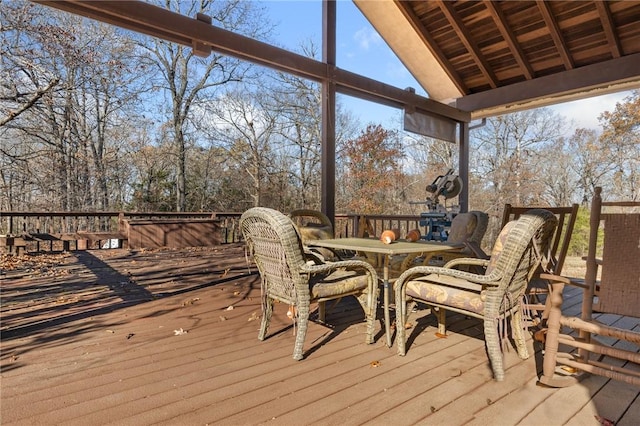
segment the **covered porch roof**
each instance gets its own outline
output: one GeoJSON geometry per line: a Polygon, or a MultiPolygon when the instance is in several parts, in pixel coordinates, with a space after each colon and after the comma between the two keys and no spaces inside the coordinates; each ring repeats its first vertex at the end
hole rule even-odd
{"type": "Polygon", "coordinates": [[[429,95],[431,99],[454,106],[478,118],[538,107],[640,87],[640,1],[630,1],[377,1],[355,0],[353,1],[429,95]]]}

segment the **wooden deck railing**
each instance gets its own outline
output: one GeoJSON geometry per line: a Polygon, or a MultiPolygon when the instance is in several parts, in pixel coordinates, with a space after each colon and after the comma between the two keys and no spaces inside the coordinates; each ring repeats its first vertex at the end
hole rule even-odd
{"type": "MultiPolygon", "coordinates": [[[[215,219],[219,225],[221,243],[239,242],[242,238],[238,224],[241,213],[233,212],[127,212],[113,211],[91,212],[80,211],[70,212],[44,212],[8,211],[0,213],[0,250],[53,251],[86,248],[94,248],[109,239],[126,240],[126,233],[122,223],[133,223],[137,221],[190,220],[215,219]],[[86,238],[89,242],[89,246],[83,245],[86,238]]],[[[335,237],[361,236],[366,233],[371,236],[380,235],[384,229],[399,229],[402,236],[412,229],[418,228],[426,232],[424,219],[419,216],[407,215],[373,215],[339,214],[335,217],[335,237]]]]}

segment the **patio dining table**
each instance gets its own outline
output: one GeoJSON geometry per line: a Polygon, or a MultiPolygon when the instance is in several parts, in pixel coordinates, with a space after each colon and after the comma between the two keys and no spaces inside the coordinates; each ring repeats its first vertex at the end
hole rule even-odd
{"type": "Polygon", "coordinates": [[[383,256],[382,270],[383,274],[382,280],[383,286],[384,320],[385,325],[386,343],[388,347],[391,347],[390,311],[390,287],[392,279],[397,277],[390,277],[390,270],[389,266],[391,257],[395,255],[406,254],[432,253],[437,252],[454,251],[459,250],[464,247],[464,244],[429,241],[419,241],[413,242],[398,240],[387,245],[378,239],[366,238],[336,238],[334,239],[309,240],[305,243],[310,247],[321,247],[336,250],[345,250],[377,254],[383,256]]]}

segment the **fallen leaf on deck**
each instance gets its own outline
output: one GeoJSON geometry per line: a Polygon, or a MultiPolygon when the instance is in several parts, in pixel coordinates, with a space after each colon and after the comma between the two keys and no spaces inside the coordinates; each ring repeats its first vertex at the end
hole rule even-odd
{"type": "Polygon", "coordinates": [[[436,337],[441,338],[445,338],[448,337],[444,334],[437,332],[435,334],[436,337]]]}
{"type": "Polygon", "coordinates": [[[181,327],[180,329],[174,330],[174,335],[183,335],[188,333],[187,331],[182,329],[181,327]]]}
{"type": "Polygon", "coordinates": [[[380,361],[373,361],[370,363],[370,367],[373,368],[379,367],[381,365],[380,361]]]}
{"type": "Polygon", "coordinates": [[[615,426],[615,424],[613,421],[597,415],[594,415],[595,418],[601,425],[606,426],[615,426]]]}
{"type": "Polygon", "coordinates": [[[251,321],[259,319],[259,317],[256,312],[253,312],[249,318],[248,317],[248,321],[251,321]]]}
{"type": "Polygon", "coordinates": [[[231,305],[225,310],[229,311],[234,309],[235,308],[231,305]]]}
{"type": "Polygon", "coordinates": [[[197,301],[201,299],[197,298],[193,298],[191,299],[186,301],[182,303],[182,306],[192,305],[193,304],[197,301]]]}

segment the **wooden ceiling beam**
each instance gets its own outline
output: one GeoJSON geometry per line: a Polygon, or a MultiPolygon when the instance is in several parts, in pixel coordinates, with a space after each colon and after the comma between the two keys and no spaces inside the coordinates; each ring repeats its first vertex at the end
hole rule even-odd
{"type": "Polygon", "coordinates": [[[581,67],[550,75],[544,76],[498,88],[494,90],[468,95],[457,100],[456,106],[462,110],[471,112],[474,119],[539,107],[582,98],[633,89],[640,87],[640,76],[637,72],[640,68],[640,52],[607,61],[581,67]]]}
{"type": "Polygon", "coordinates": [[[613,58],[620,58],[622,50],[619,39],[615,33],[614,28],[615,28],[610,10],[606,2],[602,1],[596,1],[595,3],[600,19],[601,23],[609,45],[611,48],[611,53],[613,58]]]}
{"type": "Polygon", "coordinates": [[[35,1],[38,3],[155,37],[192,47],[196,45],[207,46],[220,53],[320,82],[325,81],[335,82],[337,91],[352,96],[400,108],[417,109],[450,118],[462,122],[470,122],[470,114],[447,105],[365,77],[339,69],[333,66],[257,40],[216,27],[200,20],[182,15],[142,1],[85,1],[35,1]]]}
{"type": "Polygon", "coordinates": [[[495,23],[521,70],[527,80],[531,80],[534,76],[534,72],[529,62],[525,59],[525,55],[518,42],[515,35],[507,23],[507,21],[502,9],[500,9],[499,4],[489,0],[482,1],[490,13],[495,23]]]}
{"type": "Polygon", "coordinates": [[[566,69],[569,70],[575,68],[574,62],[567,47],[557,22],[554,18],[548,2],[543,0],[537,0],[537,4],[550,35],[552,38],[558,52],[566,69]]]}
{"type": "Polygon", "coordinates": [[[437,0],[438,5],[456,32],[465,47],[477,66],[488,81],[490,87],[494,88],[498,87],[498,79],[487,62],[482,53],[475,42],[473,42],[473,38],[460,18],[454,8],[453,4],[449,1],[437,0]]]}

